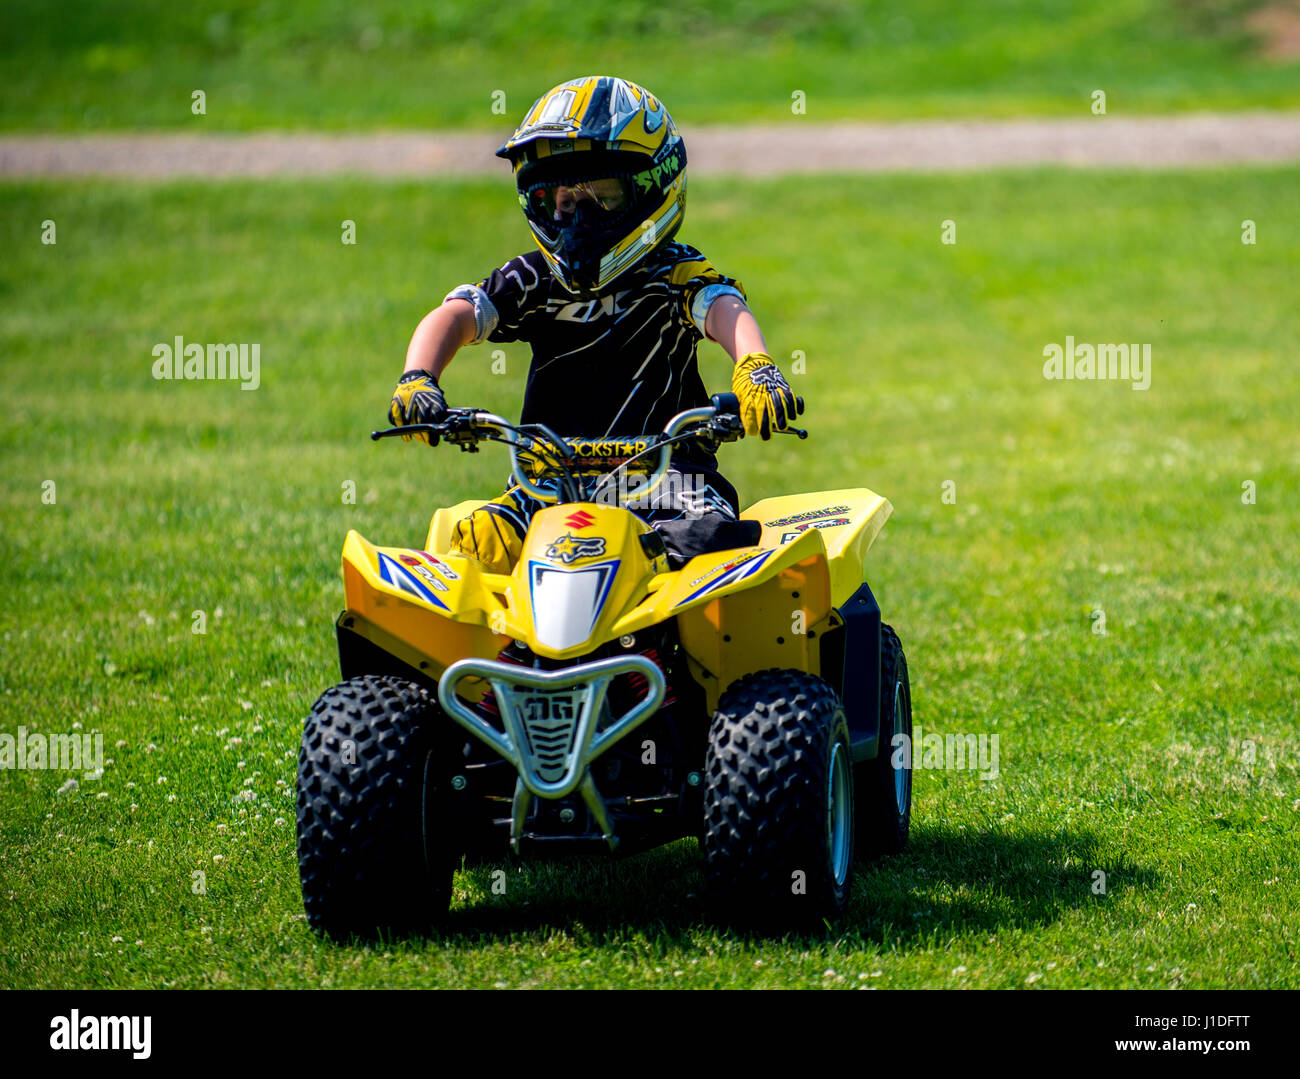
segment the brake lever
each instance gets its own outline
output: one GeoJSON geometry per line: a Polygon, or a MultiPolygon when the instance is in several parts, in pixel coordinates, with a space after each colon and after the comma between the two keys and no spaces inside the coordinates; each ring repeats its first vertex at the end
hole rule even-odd
{"type": "MultiPolygon", "coordinates": [[[[776,433],[796,435],[801,440],[807,439],[808,435],[807,430],[793,427],[787,427],[782,429],[778,429],[776,433]]],[[[802,397],[795,397],[796,408],[795,415],[802,415],[804,411],[804,401],[802,397]]]]}
{"type": "Polygon", "coordinates": [[[437,446],[445,429],[439,424],[418,424],[416,425],[407,425],[372,431],[370,435],[373,442],[381,439],[395,437],[412,438],[415,433],[422,433],[428,436],[430,446],[437,446]]]}

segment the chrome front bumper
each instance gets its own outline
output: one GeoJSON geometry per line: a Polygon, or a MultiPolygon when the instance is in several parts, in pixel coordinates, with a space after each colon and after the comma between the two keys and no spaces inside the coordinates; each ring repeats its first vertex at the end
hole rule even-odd
{"type": "Polygon", "coordinates": [[[486,659],[464,659],[449,666],[439,681],[438,698],[444,710],[464,728],[515,766],[518,776],[512,805],[511,846],[517,852],[533,797],[559,800],[578,790],[612,851],[618,844],[606,806],[590,774],[590,763],[660,709],[665,696],[665,680],[658,666],[646,657],[636,655],[606,659],[548,672],[486,659]],[[455,687],[465,677],[484,678],[491,686],[502,718],[503,734],[458,698],[455,687]],[[606,692],[614,677],[638,672],[647,679],[647,694],[632,709],[617,717],[610,715],[606,692]]]}

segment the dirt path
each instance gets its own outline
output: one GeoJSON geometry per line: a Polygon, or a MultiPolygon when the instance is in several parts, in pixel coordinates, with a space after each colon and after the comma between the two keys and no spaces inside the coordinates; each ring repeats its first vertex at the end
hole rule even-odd
{"type": "MultiPolygon", "coordinates": [[[[795,121],[778,128],[684,128],[693,173],[739,172],[751,175],[811,171],[946,170],[1048,164],[1077,166],[1164,167],[1218,163],[1300,161],[1300,111],[1127,118],[1097,115],[1078,119],[818,124],[795,121]]],[[[305,176],[343,173],[388,176],[503,174],[504,164],[492,156],[500,140],[486,133],[409,132],[342,135],[305,133],[214,134],[0,135],[0,176],[228,177],[305,176]]]]}

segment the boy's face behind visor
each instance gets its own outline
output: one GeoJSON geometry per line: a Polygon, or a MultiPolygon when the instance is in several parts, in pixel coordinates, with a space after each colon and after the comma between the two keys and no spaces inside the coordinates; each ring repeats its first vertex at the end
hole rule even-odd
{"type": "Polygon", "coordinates": [[[562,222],[563,215],[572,215],[581,201],[588,200],[594,201],[599,210],[608,213],[618,213],[628,206],[631,197],[627,182],[613,177],[577,183],[571,186],[559,184],[540,185],[529,192],[539,216],[549,216],[553,221],[562,222]]]}

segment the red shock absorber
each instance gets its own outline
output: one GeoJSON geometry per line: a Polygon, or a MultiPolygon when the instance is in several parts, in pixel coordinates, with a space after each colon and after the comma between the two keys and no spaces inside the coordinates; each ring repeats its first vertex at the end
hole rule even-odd
{"type": "MultiPolygon", "coordinates": [[[[500,710],[493,691],[490,686],[476,706],[479,712],[500,727],[500,710]]],[[[510,653],[508,648],[501,650],[496,658],[500,662],[516,665],[523,665],[519,659],[510,653]]]]}
{"type": "MultiPolygon", "coordinates": [[[[667,673],[656,648],[649,648],[640,653],[644,657],[652,661],[664,673],[666,683],[663,707],[675,702],[671,683],[667,679],[667,673]]],[[[638,672],[633,672],[628,675],[629,684],[636,699],[643,698],[648,688],[647,678],[638,672]]]]}

